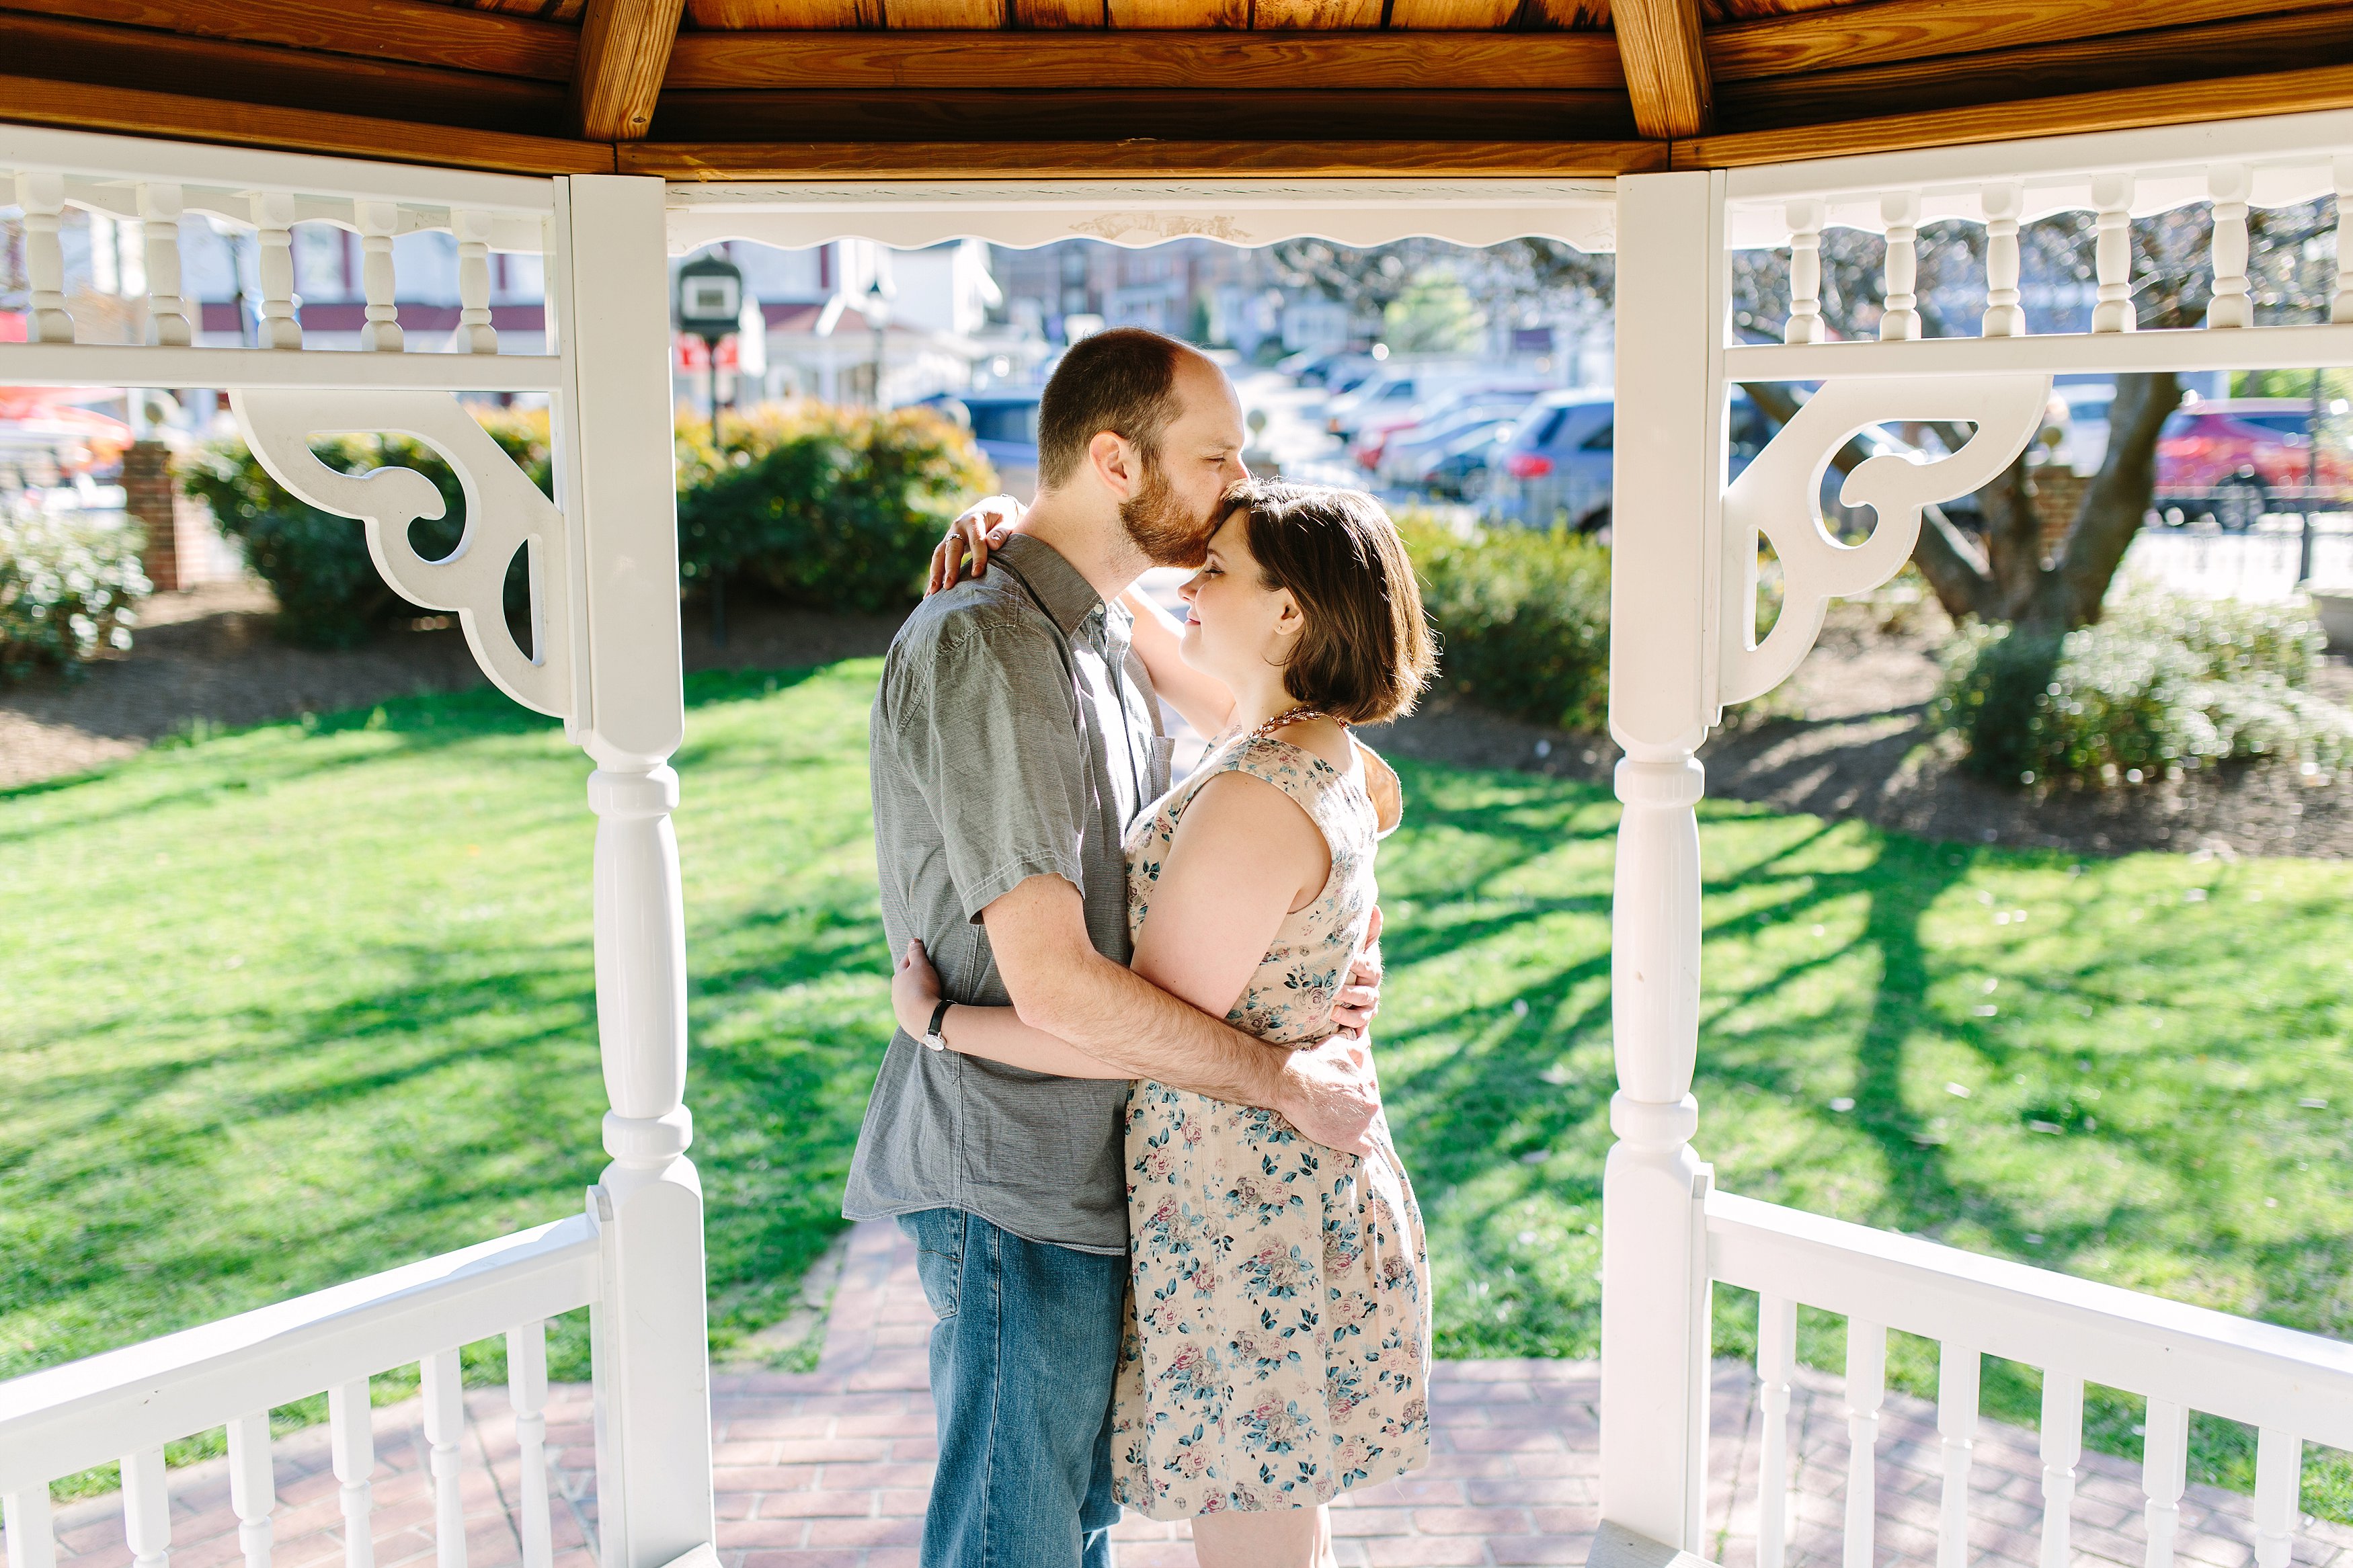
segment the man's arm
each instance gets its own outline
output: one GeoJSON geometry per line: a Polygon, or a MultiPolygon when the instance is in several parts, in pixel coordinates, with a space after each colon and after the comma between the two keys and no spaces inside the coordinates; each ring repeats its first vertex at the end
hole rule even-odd
{"type": "Polygon", "coordinates": [[[1149,1078],[1228,1101],[1274,1109],[1314,1142],[1362,1153],[1371,1149],[1366,1134],[1379,1111],[1378,1089],[1362,1041],[1345,1035],[1312,1051],[1269,1046],[1180,1001],[1096,952],[1085,928],[1083,901],[1078,889],[1058,876],[1030,877],[989,904],[982,913],[996,960],[1021,1020],[1134,1077],[1149,1078]]]}

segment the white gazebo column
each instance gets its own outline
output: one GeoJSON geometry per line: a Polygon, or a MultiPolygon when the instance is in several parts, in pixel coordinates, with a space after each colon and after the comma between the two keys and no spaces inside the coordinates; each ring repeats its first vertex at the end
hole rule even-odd
{"type": "Polygon", "coordinates": [[[1724,477],[1720,369],[1727,309],[1720,173],[1621,176],[1617,184],[1617,459],[1612,589],[1610,731],[1626,753],[1615,774],[1624,811],[1619,834],[1612,930],[1613,1033],[1618,1082],[1604,1187],[1600,1484],[1602,1518],[1683,1551],[1701,1548],[1708,1355],[1703,1205],[1710,1173],[1692,1150],[1700,937],[1700,875],[1694,808],[1704,782],[1694,753],[1714,717],[1715,547],[1724,477]]]}
{"type": "Polygon", "coordinates": [[[560,321],[575,370],[562,468],[581,561],[587,692],[573,733],[597,764],[587,789],[598,819],[594,876],[596,973],[602,1063],[611,1108],[603,1123],[609,1164],[590,1199],[603,1238],[603,1295],[594,1312],[601,1568],[658,1568],[713,1538],[702,1204],[683,1098],[687,1048],[686,980],[680,870],[670,821],[679,782],[667,762],[683,737],[663,183],[657,179],[587,175],[570,180],[560,321]]]}

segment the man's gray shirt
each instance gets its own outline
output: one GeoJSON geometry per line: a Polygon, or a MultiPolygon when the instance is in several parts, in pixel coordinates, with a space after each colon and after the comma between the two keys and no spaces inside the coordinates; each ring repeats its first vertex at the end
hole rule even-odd
{"type": "MultiPolygon", "coordinates": [[[[1131,958],[1122,837],[1129,822],[1168,786],[1169,753],[1148,676],[1129,644],[1133,619],[1122,605],[1105,605],[1086,580],[1051,546],[1018,534],[991,554],[987,574],[925,600],[893,639],[872,711],[870,758],[883,921],[893,963],[911,938],[922,938],[949,1000],[981,1006],[1008,1003],[980,916],[987,905],[1031,876],[1058,875],[1082,889],[1088,931],[1098,952],[1124,965],[1131,958]]],[[[1061,1079],[949,1051],[934,1053],[896,1030],[879,1072],[849,1177],[843,1213],[854,1220],[944,1207],[971,1212],[1025,1239],[1104,1253],[1125,1252],[1127,1237],[1122,1126],[1127,1080],[1061,1079]]]]}

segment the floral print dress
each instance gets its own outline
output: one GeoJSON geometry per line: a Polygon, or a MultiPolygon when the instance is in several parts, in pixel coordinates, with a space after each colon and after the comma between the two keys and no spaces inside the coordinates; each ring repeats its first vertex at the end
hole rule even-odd
{"type": "MultiPolygon", "coordinates": [[[[1114,1403],[1114,1488],[1123,1503],[1161,1521],[1220,1511],[1312,1507],[1356,1484],[1386,1481],[1427,1464],[1430,1304],[1423,1221],[1383,1124],[1377,1157],[1364,1159],[1308,1142],[1278,1115],[1145,1081],[1132,1089],[1126,1121],[1132,1284],[1114,1403]]],[[[1270,1042],[1303,1046],[1328,1037],[1334,996],[1363,947],[1374,902],[1377,839],[1396,822],[1396,775],[1361,743],[1347,773],[1282,740],[1246,736],[1219,749],[1134,824],[1127,839],[1130,930],[1141,930],[1176,826],[1198,788],[1219,773],[1243,772],[1282,788],[1314,819],[1331,847],[1331,876],[1314,902],[1289,914],[1227,1021],[1270,1042]]]]}

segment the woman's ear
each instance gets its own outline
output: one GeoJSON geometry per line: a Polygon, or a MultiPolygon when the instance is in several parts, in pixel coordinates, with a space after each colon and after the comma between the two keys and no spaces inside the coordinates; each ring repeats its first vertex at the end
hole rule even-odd
{"type": "Polygon", "coordinates": [[[1304,629],[1304,615],[1289,589],[1278,589],[1278,613],[1273,630],[1277,637],[1287,642],[1297,638],[1304,629]]]}

